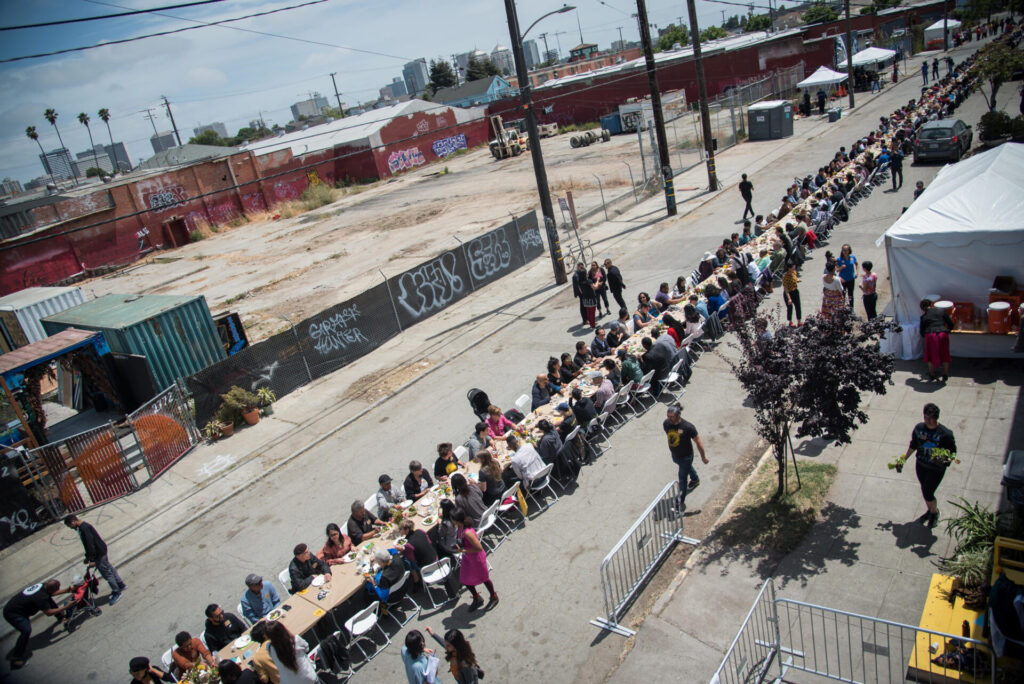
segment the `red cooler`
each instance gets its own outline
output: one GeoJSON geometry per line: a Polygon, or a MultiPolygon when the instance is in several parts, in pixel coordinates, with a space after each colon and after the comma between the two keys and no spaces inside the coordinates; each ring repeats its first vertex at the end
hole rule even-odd
{"type": "Polygon", "coordinates": [[[989,332],[993,334],[1008,334],[1010,330],[1010,303],[1006,302],[998,301],[991,303],[988,307],[988,322],[989,332]]]}

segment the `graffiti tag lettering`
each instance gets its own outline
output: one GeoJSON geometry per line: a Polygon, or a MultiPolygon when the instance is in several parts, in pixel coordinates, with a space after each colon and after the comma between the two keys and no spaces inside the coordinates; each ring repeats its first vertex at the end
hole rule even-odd
{"type": "Polygon", "coordinates": [[[319,324],[311,324],[309,328],[309,334],[315,343],[314,348],[321,354],[326,355],[334,351],[347,349],[349,345],[369,341],[359,328],[350,326],[359,318],[360,314],[356,305],[352,305],[334,314],[319,324]]]}
{"type": "Polygon", "coordinates": [[[228,468],[233,464],[235,460],[229,453],[225,455],[218,455],[210,461],[204,464],[197,469],[198,474],[205,477],[210,477],[228,468]]]}
{"type": "Polygon", "coordinates": [[[39,522],[31,522],[29,512],[25,509],[21,509],[14,513],[10,517],[0,516],[0,524],[7,523],[10,527],[10,534],[13,535],[17,529],[23,529],[29,532],[39,526],[39,522]]]}
{"type": "Polygon", "coordinates": [[[180,186],[165,187],[153,193],[147,194],[146,199],[147,203],[151,209],[156,213],[160,213],[176,207],[184,205],[188,200],[188,195],[184,188],[180,186]]]}
{"type": "Polygon", "coordinates": [[[429,130],[429,123],[426,119],[419,121],[416,125],[416,129],[419,134],[426,134],[429,130]]]}
{"type": "Polygon", "coordinates": [[[261,383],[265,383],[269,386],[270,383],[278,366],[280,365],[280,361],[275,361],[259,370],[257,379],[252,382],[251,386],[252,390],[256,390],[261,383]]]}
{"type": "Polygon", "coordinates": [[[502,228],[475,239],[466,244],[471,274],[476,281],[481,281],[509,266],[511,254],[510,248],[505,236],[505,232],[502,228]]]}
{"type": "Polygon", "coordinates": [[[399,290],[398,301],[412,316],[417,317],[442,308],[452,301],[455,296],[463,291],[464,285],[462,278],[454,273],[455,255],[450,251],[425,264],[413,271],[404,273],[399,279],[399,290]]]}
{"type": "Polygon", "coordinates": [[[531,228],[531,229],[524,231],[520,234],[520,242],[524,249],[532,247],[539,247],[543,250],[543,242],[538,228],[531,228]]]}
{"type": "Polygon", "coordinates": [[[322,181],[316,169],[311,169],[306,171],[306,175],[309,185],[313,187],[320,185],[322,181]]]}
{"type": "Polygon", "coordinates": [[[432,145],[432,150],[437,157],[446,157],[460,149],[466,149],[468,145],[465,134],[461,134],[453,136],[435,141],[432,145]]]}
{"type": "Polygon", "coordinates": [[[391,173],[396,173],[400,171],[407,170],[426,163],[425,158],[418,148],[411,148],[404,150],[400,150],[393,152],[389,155],[388,162],[389,169],[391,173]]]}

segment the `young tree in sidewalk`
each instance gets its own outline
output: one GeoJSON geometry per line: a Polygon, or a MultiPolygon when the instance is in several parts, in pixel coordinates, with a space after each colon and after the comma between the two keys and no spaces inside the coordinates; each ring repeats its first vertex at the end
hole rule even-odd
{"type": "Polygon", "coordinates": [[[736,334],[740,359],[727,361],[747,394],[747,403],[754,408],[757,434],[771,446],[778,465],[778,497],[784,494],[787,472],[786,459],[792,452],[791,429],[795,424],[797,437],[822,436],[838,444],[850,443],[852,431],[869,419],[861,407],[862,392],[885,393],[894,369],[893,358],[879,352],[878,338],[888,330],[899,330],[894,324],[881,318],[861,323],[845,308],[831,316],[810,316],[800,328],[780,327],[776,313],[756,313],[751,316],[730,316],[731,327],[736,334]]]}
{"type": "Polygon", "coordinates": [[[978,74],[988,85],[988,93],[984,87],[979,88],[990,111],[996,111],[996,96],[1001,86],[1012,79],[1014,73],[1024,69],[1024,56],[1019,49],[1014,49],[1004,42],[992,42],[981,50],[975,64],[978,74]]]}

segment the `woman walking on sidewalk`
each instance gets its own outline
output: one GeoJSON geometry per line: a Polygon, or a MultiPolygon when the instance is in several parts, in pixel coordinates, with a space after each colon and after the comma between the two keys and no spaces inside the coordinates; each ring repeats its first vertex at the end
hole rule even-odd
{"type": "Polygon", "coordinates": [[[939,513],[935,493],[944,476],[946,470],[955,457],[957,449],[953,432],[938,422],[940,411],[935,403],[927,403],[923,409],[923,421],[914,427],[909,447],[903,459],[909,458],[912,453],[916,452],[915,470],[927,508],[926,513],[917,519],[931,528],[936,527],[939,513]],[[946,450],[948,454],[936,453],[937,450],[946,450]]]}
{"type": "Polygon", "coordinates": [[[490,594],[488,607],[497,604],[499,598],[490,579],[485,550],[464,511],[456,510],[452,515],[452,519],[457,529],[458,549],[462,554],[460,570],[460,580],[469,590],[473,598],[468,610],[474,611],[483,605],[483,600],[476,588],[480,583],[484,584],[490,594]]]}
{"type": "Polygon", "coordinates": [[[798,288],[799,279],[797,275],[796,264],[791,260],[787,260],[786,269],[782,279],[783,285],[784,300],[786,305],[786,309],[787,321],[790,327],[794,326],[792,315],[795,309],[797,326],[802,325],[802,318],[800,294],[798,288]]]}

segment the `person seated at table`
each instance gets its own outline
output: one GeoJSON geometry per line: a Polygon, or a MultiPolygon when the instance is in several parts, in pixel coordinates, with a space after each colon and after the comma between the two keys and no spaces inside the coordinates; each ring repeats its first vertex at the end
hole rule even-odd
{"type": "Polygon", "coordinates": [[[657,398],[660,394],[661,382],[669,373],[673,356],[673,350],[665,344],[656,344],[651,337],[645,337],[640,341],[645,351],[641,359],[641,366],[645,373],[653,372],[650,383],[652,396],[657,398]]]}
{"type": "Polygon", "coordinates": [[[704,252],[704,254],[698,268],[698,277],[701,282],[705,280],[712,275],[715,269],[718,265],[714,256],[710,251],[704,252]]]}
{"type": "Polygon", "coordinates": [[[685,337],[692,335],[702,328],[704,324],[704,320],[696,308],[692,304],[687,304],[684,308],[684,320],[685,318],[684,329],[685,337]]]}
{"type": "Polygon", "coordinates": [[[664,315],[662,320],[666,327],[665,333],[667,338],[671,339],[674,344],[675,349],[679,348],[683,339],[686,337],[684,325],[675,317],[668,313],[664,315]]]}
{"type": "Polygon", "coordinates": [[[617,323],[612,323],[609,327],[605,340],[610,349],[611,350],[620,346],[627,337],[625,330],[617,323]]]}
{"type": "Polygon", "coordinates": [[[426,532],[417,528],[415,523],[410,518],[404,518],[397,527],[401,535],[406,539],[406,543],[399,548],[400,552],[410,569],[414,587],[422,584],[421,569],[437,561],[438,555],[426,532]]]}
{"type": "Polygon", "coordinates": [[[627,337],[633,333],[634,331],[632,318],[625,307],[621,307],[619,310],[617,323],[627,337]]]}
{"type": "Polygon", "coordinates": [[[596,410],[601,411],[606,403],[616,392],[612,383],[607,377],[602,376],[593,378],[592,382],[597,388],[591,399],[596,410]]]}
{"type": "Polygon", "coordinates": [[[374,574],[364,579],[364,586],[372,601],[387,601],[390,596],[391,587],[399,581],[406,573],[407,567],[398,550],[377,548],[373,552],[374,563],[379,568],[374,574]]]}
{"type": "Polygon", "coordinates": [[[331,576],[330,566],[309,552],[307,544],[299,543],[293,548],[293,558],[288,567],[291,586],[291,590],[293,594],[311,585],[313,578],[318,575],[331,576]]]}
{"type": "Polygon", "coordinates": [[[492,439],[488,433],[488,426],[486,422],[480,421],[474,427],[474,432],[467,441],[466,446],[467,447],[470,461],[476,461],[478,453],[482,450],[490,447],[492,439]]]}
{"type": "Polygon", "coordinates": [[[754,232],[755,236],[759,236],[768,230],[769,222],[765,219],[764,215],[757,215],[754,220],[754,232]]]}
{"type": "Polygon", "coordinates": [[[546,419],[542,419],[537,424],[537,428],[542,432],[542,436],[537,446],[537,450],[540,455],[542,460],[546,463],[555,463],[557,454],[562,445],[562,441],[552,423],[546,419]]]}
{"type": "Polygon", "coordinates": [[[129,663],[129,671],[132,676],[132,684],[157,684],[161,682],[175,682],[177,681],[171,673],[162,671],[158,668],[151,666],[149,659],[142,656],[132,657],[129,663]]]}
{"type": "Polygon", "coordinates": [[[678,276],[670,294],[671,298],[685,299],[688,287],[687,286],[687,280],[685,276],[678,276]]]}
{"type": "Polygon", "coordinates": [[[546,465],[534,447],[528,443],[521,444],[515,435],[509,435],[506,439],[507,446],[513,453],[510,464],[515,475],[525,484],[531,483],[536,476],[546,465]]]}
{"type": "Polygon", "coordinates": [[[611,356],[603,359],[601,365],[605,375],[612,384],[613,388],[617,391],[621,386],[621,373],[617,364],[611,356]]]}
{"type": "MultiPolygon", "coordinates": [[[[745,286],[738,271],[734,270],[729,273],[727,284],[730,299],[740,294],[743,290],[745,286]]],[[[747,272],[745,268],[742,271],[745,275],[747,272]]]]}
{"type": "Polygon", "coordinates": [[[783,197],[779,209],[775,212],[779,220],[789,214],[792,209],[794,203],[789,200],[791,199],[787,197],[783,197]]]}
{"type": "Polygon", "coordinates": [[[356,499],[351,505],[351,514],[347,524],[347,532],[352,544],[357,545],[378,535],[379,529],[386,523],[365,507],[365,503],[356,499]]]}
{"type": "Polygon", "coordinates": [[[706,320],[708,316],[707,304],[696,294],[691,294],[688,299],[688,305],[692,307],[700,315],[702,319],[706,320]]]}
{"type": "Polygon", "coordinates": [[[438,458],[435,461],[433,470],[435,476],[440,480],[448,478],[453,472],[457,471],[461,465],[456,458],[451,443],[441,443],[437,445],[438,458]]]}
{"type": "Polygon", "coordinates": [[[719,310],[728,300],[727,295],[723,298],[722,291],[717,285],[709,284],[705,287],[704,293],[707,298],[707,308],[709,312],[709,316],[717,314],[719,310]]]}
{"type": "Polygon", "coordinates": [[[550,383],[557,385],[563,384],[561,376],[561,365],[559,359],[553,356],[548,358],[547,367],[547,376],[550,383]]]}
{"type": "Polygon", "coordinates": [[[483,450],[480,454],[480,468],[478,475],[477,487],[481,490],[484,505],[489,506],[499,499],[505,489],[503,479],[502,468],[489,450],[483,450]]]}
{"type": "Polygon", "coordinates": [[[504,416],[500,408],[493,404],[488,407],[488,417],[486,421],[488,426],[488,435],[493,438],[500,438],[509,430],[515,429],[516,425],[504,416]]]}
{"type": "Polygon", "coordinates": [[[378,517],[382,519],[390,519],[391,513],[402,500],[401,495],[394,489],[390,475],[383,474],[378,477],[379,488],[375,496],[377,505],[378,517]]]}
{"type": "Polygon", "coordinates": [[[252,670],[256,672],[261,681],[271,684],[280,682],[280,674],[275,663],[269,652],[270,643],[266,634],[266,629],[269,624],[266,620],[260,620],[254,624],[249,633],[254,643],[254,651],[251,663],[252,670]]]}
{"type": "Polygon", "coordinates": [[[561,393],[561,387],[557,385],[551,385],[548,383],[547,376],[543,374],[538,374],[532,388],[532,393],[531,410],[535,410],[541,406],[545,405],[550,402],[552,395],[561,393]]]}
{"type": "Polygon", "coordinates": [[[556,425],[556,429],[561,440],[564,442],[567,437],[577,426],[577,422],[575,416],[570,408],[568,403],[562,402],[555,408],[555,412],[561,419],[556,425]]]}
{"type": "Polygon", "coordinates": [[[739,245],[742,246],[750,242],[754,237],[752,233],[752,225],[749,219],[745,219],[743,225],[742,233],[739,239],[739,245]]]}
{"type": "Polygon", "coordinates": [[[243,670],[239,664],[231,660],[222,660],[218,663],[217,670],[221,684],[262,684],[260,679],[255,671],[247,669],[243,670]]]}
{"type": "Polygon", "coordinates": [[[668,282],[663,282],[659,285],[659,289],[654,298],[655,303],[659,311],[663,311],[667,310],[669,306],[673,305],[681,301],[684,295],[672,296],[670,293],[670,287],[668,282]]]}
{"type": "Polygon", "coordinates": [[[262,576],[251,572],[245,579],[247,589],[240,601],[242,608],[243,616],[252,623],[257,622],[282,602],[277,591],[272,584],[264,584],[262,576]]]}
{"type": "MultiPolygon", "coordinates": [[[[425,495],[434,484],[430,474],[424,470],[422,464],[417,460],[412,460],[409,465],[409,474],[403,482],[406,499],[415,501],[425,495]]],[[[513,423],[511,427],[515,427],[513,423]]],[[[497,408],[492,405],[492,408],[497,408]]]]}
{"type": "Polygon", "coordinates": [[[560,355],[560,361],[561,367],[560,372],[564,381],[560,384],[567,384],[565,379],[568,375],[571,379],[575,379],[577,377],[583,372],[582,368],[577,366],[573,361],[572,353],[565,352],[560,355]]]}
{"type": "Polygon", "coordinates": [[[575,348],[576,352],[573,358],[573,362],[576,367],[581,369],[591,364],[594,359],[594,355],[592,354],[585,341],[581,340],[576,342],[575,348]]]}
{"type": "Polygon", "coordinates": [[[656,315],[651,312],[651,307],[649,303],[641,303],[634,314],[633,319],[634,330],[638,331],[650,325],[656,321],[656,315]]]}
{"type": "Polygon", "coordinates": [[[643,374],[639,359],[634,355],[628,352],[624,349],[619,349],[617,353],[620,363],[620,367],[623,383],[639,383],[642,378],[643,374]]]}
{"type": "Polygon", "coordinates": [[[172,651],[172,660],[182,674],[189,672],[202,660],[212,670],[216,665],[211,653],[198,637],[192,637],[188,631],[180,631],[175,638],[176,647],[172,651]]]}
{"type": "Polygon", "coordinates": [[[601,358],[611,353],[611,347],[606,339],[607,331],[603,328],[597,328],[595,331],[595,337],[590,347],[590,352],[593,358],[601,358]]]}
{"type": "Polygon", "coordinates": [[[231,613],[226,613],[218,604],[212,603],[207,606],[205,610],[206,619],[205,626],[205,639],[207,647],[213,652],[219,651],[240,636],[246,631],[246,626],[240,618],[231,613]]]}
{"type": "Polygon", "coordinates": [[[580,388],[575,388],[572,392],[570,400],[567,406],[571,411],[576,423],[585,428],[596,418],[598,412],[592,401],[589,397],[584,396],[580,388]]]}
{"type": "Polygon", "coordinates": [[[476,524],[481,523],[481,517],[487,508],[483,501],[482,493],[479,487],[470,487],[466,478],[461,473],[457,473],[452,476],[451,481],[453,496],[457,509],[462,511],[476,524]]]}
{"type": "Polygon", "coordinates": [[[350,537],[342,533],[339,526],[335,523],[329,523],[326,527],[326,533],[327,539],[324,546],[317,555],[319,559],[323,561],[329,566],[342,564],[344,556],[348,553],[353,550],[353,545],[350,537]]]}
{"type": "Polygon", "coordinates": [[[457,530],[452,520],[452,515],[456,509],[454,501],[446,498],[441,500],[439,504],[440,510],[440,519],[436,531],[435,545],[439,555],[443,557],[454,558],[458,552],[457,530]]]}

